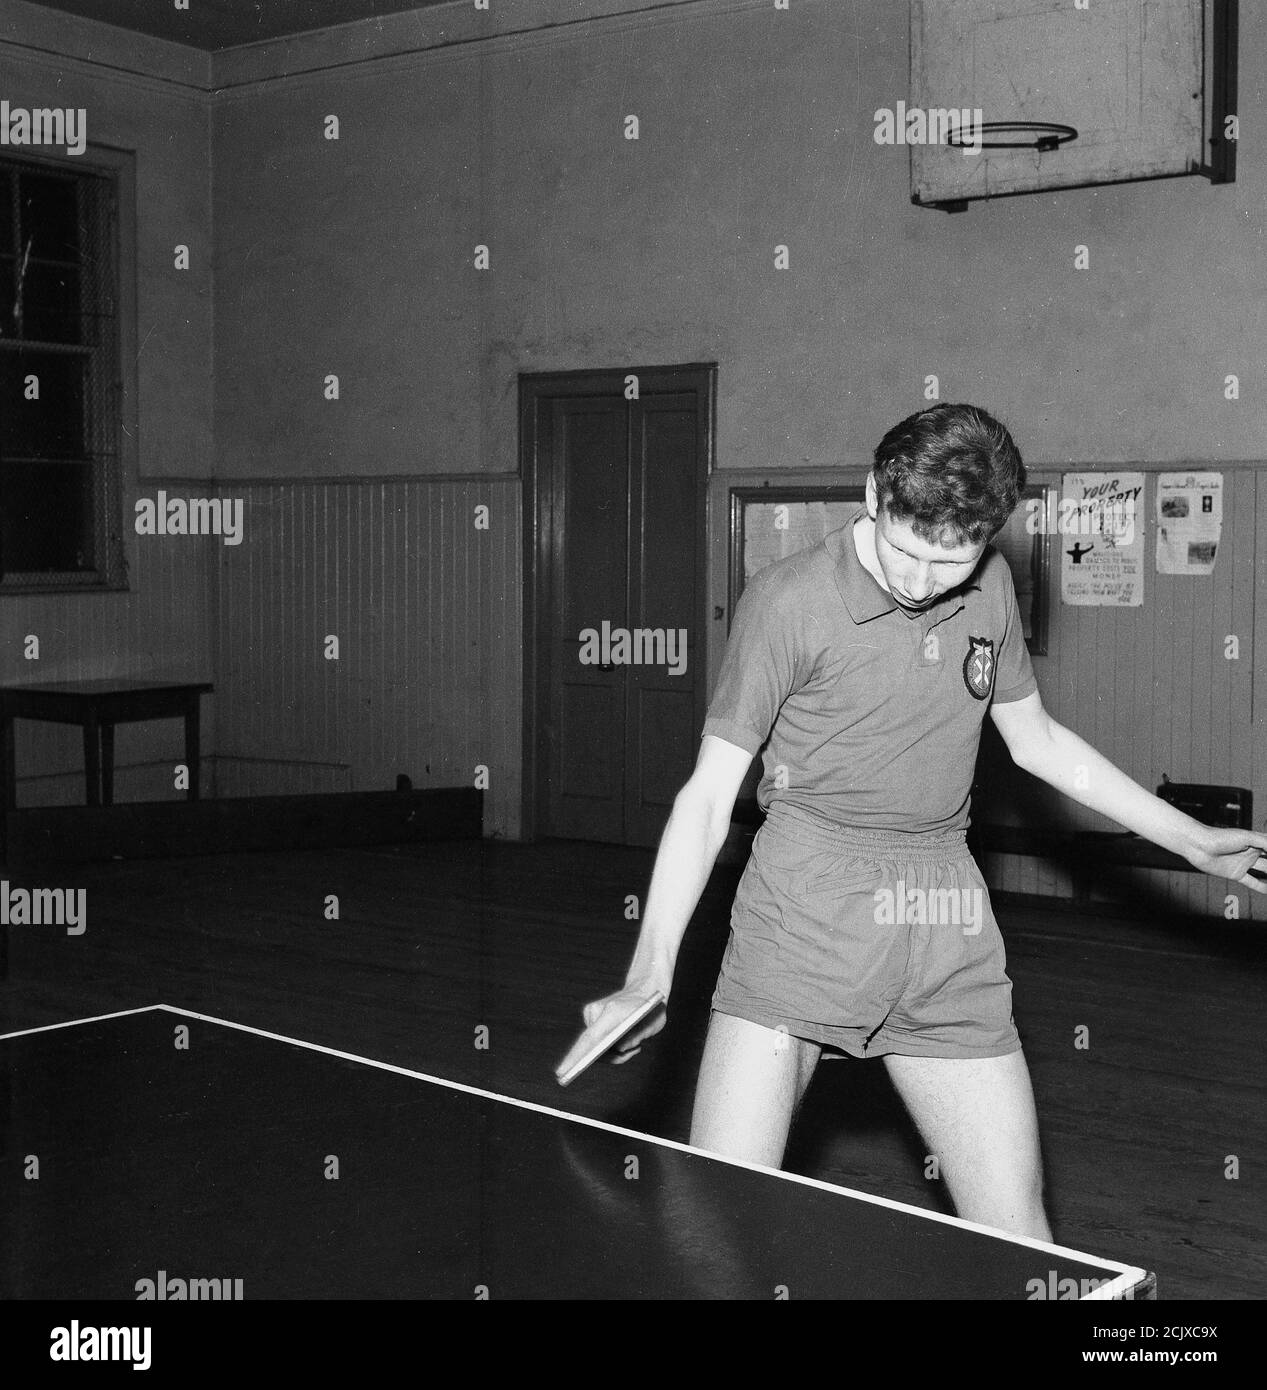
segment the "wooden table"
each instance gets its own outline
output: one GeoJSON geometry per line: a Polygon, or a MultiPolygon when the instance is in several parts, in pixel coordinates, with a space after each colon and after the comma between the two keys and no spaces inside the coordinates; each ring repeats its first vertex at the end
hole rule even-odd
{"type": "Polygon", "coordinates": [[[0,792],[5,812],[16,808],[16,779],[14,721],[18,718],[79,725],[82,729],[88,806],[113,804],[114,726],[119,723],[182,717],[185,723],[185,761],[189,769],[188,800],[199,799],[200,728],[200,698],[214,688],[210,683],[168,682],[113,678],[106,679],[0,686],[0,792]]]}

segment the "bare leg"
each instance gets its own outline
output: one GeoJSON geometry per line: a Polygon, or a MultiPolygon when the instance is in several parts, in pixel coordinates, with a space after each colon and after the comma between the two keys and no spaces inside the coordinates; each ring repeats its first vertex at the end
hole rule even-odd
{"type": "Polygon", "coordinates": [[[713,1012],[696,1090],[690,1144],[728,1157],[773,1167],[781,1165],[792,1119],[810,1081],[822,1050],[814,1044],[739,1018],[713,1012]]]}
{"type": "Polygon", "coordinates": [[[1052,1240],[1042,1201],[1042,1165],[1032,1087],[1022,1050],[1005,1056],[985,1059],[951,1059],[889,1055],[884,1058],[890,1077],[931,1153],[936,1158],[959,1217],[1020,1235],[1043,1240],[1052,1240]]]}

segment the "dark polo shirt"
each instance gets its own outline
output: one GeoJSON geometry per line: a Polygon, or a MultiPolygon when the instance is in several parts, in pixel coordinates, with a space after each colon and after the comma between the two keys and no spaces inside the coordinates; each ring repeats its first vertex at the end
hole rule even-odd
{"type": "Polygon", "coordinates": [[[703,730],[755,755],[765,744],[758,802],[767,812],[774,803],[788,803],[829,822],[869,829],[923,833],[965,828],[981,728],[989,703],[1018,701],[1037,690],[1007,562],[989,546],[970,580],[915,615],[905,612],[861,564],[852,540],[861,512],[813,548],[776,562],[749,580],[737,606],[722,667],[703,730]]]}

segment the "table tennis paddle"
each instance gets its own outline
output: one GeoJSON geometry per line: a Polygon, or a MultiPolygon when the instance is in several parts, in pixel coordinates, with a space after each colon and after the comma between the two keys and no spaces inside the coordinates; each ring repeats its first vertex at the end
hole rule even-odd
{"type": "Polygon", "coordinates": [[[652,1012],[665,1002],[665,996],[658,990],[649,997],[635,999],[612,1015],[607,1011],[608,1016],[601,1022],[585,1029],[555,1070],[556,1077],[560,1085],[566,1086],[609,1050],[652,1012]]]}

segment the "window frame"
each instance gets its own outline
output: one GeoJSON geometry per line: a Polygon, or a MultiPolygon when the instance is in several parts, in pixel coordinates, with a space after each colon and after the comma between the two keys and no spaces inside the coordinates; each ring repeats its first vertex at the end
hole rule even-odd
{"type": "MultiPolygon", "coordinates": [[[[865,496],[865,473],[860,478],[820,485],[804,484],[731,485],[729,489],[728,628],[745,584],[745,540],[747,507],[753,504],[862,501],[865,496]]],[[[1051,537],[1043,526],[1033,535],[1029,559],[1032,588],[1029,615],[1031,634],[1024,639],[1030,655],[1046,655],[1048,651],[1052,553],[1051,537]]],[[[1035,500],[1046,510],[1057,486],[1047,477],[1031,478],[1021,492],[1014,516],[1024,516],[1027,501],[1035,500]]]]}
{"type": "Polygon", "coordinates": [[[34,154],[5,147],[5,163],[104,176],[111,185],[113,207],[108,209],[105,245],[111,260],[104,289],[106,298],[113,301],[115,341],[114,380],[107,387],[114,392],[114,458],[98,460],[93,467],[114,471],[103,488],[98,477],[93,480],[94,509],[102,497],[108,510],[104,518],[94,515],[94,524],[103,544],[112,550],[104,565],[89,571],[14,571],[0,574],[0,600],[31,595],[119,593],[128,591],[128,534],[123,526],[138,470],[137,452],[136,237],[135,154],[131,151],[90,143],[82,156],[73,156],[46,149],[34,154]]]}

